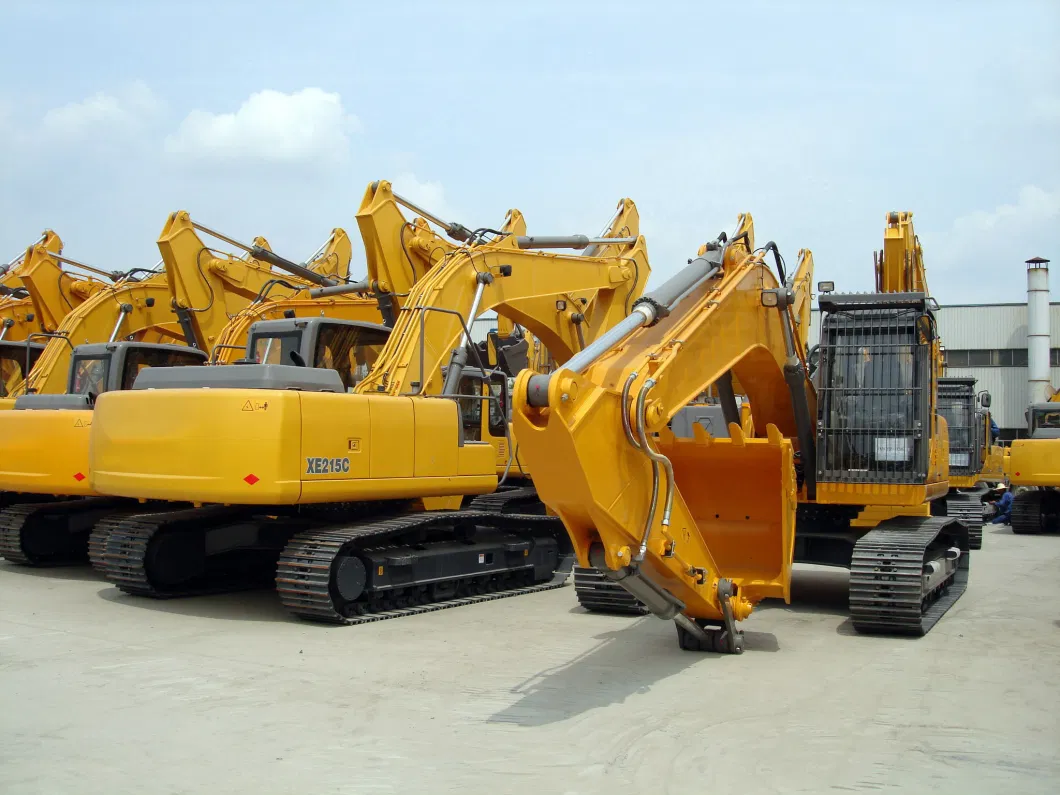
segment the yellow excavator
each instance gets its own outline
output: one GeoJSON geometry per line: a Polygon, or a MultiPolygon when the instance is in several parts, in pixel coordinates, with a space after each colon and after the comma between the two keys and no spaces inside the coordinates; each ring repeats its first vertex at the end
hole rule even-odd
{"type": "MultiPolygon", "coordinates": [[[[12,562],[31,565],[56,565],[85,561],[89,528],[103,516],[128,513],[133,502],[105,497],[92,490],[88,458],[95,400],[103,393],[130,388],[140,372],[150,368],[204,364],[209,347],[227,323],[228,318],[276,281],[276,271],[258,259],[220,255],[207,248],[197,233],[204,229],[183,212],[170,215],[159,241],[165,270],[129,272],[68,314],[27,380],[26,394],[14,400],[15,411],[0,413],[0,490],[7,506],[0,514],[0,555],[12,562]]],[[[268,256],[285,264],[287,270],[318,284],[333,285],[347,273],[351,252],[347,235],[338,229],[308,267],[290,263],[269,252],[268,256]]],[[[282,287],[292,292],[305,286],[306,282],[282,287]]],[[[256,247],[267,252],[267,243],[259,239],[256,247]]]]}
{"type": "MultiPolygon", "coordinates": [[[[850,567],[852,620],[858,631],[925,632],[965,589],[967,530],[958,520],[931,516],[930,501],[946,495],[948,454],[945,421],[934,416],[939,344],[920,261],[901,257],[902,273],[877,265],[877,293],[822,296],[822,336],[815,379],[808,379],[797,319],[809,298],[812,258],[805,252],[790,278],[778,255],[776,276],[765,264],[764,254],[776,246],[756,250],[750,218],[743,216],[736,235],[709,243],[682,273],[640,301],[629,318],[547,378],[523,374],[515,384],[514,429],[544,502],[562,517],[582,567],[592,567],[657,616],[675,621],[681,648],[739,653],[744,645],[737,625],[762,598],[789,598],[792,560],[850,567]],[[691,423],[691,438],[675,434],[676,419],[689,409],[689,400],[715,384],[728,433],[711,433],[700,423],[691,423]],[[753,435],[744,432],[736,395],[750,403],[753,435]]],[[[886,242],[911,234],[907,213],[889,215],[886,242]]]]}
{"type": "Polygon", "coordinates": [[[816,497],[800,504],[795,561],[850,568],[849,602],[853,627],[860,632],[880,632],[925,635],[966,589],[969,570],[970,532],[960,517],[947,516],[950,460],[949,428],[939,409],[939,380],[943,372],[942,349],[934,316],[936,306],[928,291],[922,248],[915,233],[910,212],[892,212],[887,214],[883,250],[875,259],[876,293],[833,295],[834,284],[819,285],[822,320],[818,370],[815,376],[818,386],[816,497]]]}
{"type": "MultiPolygon", "coordinates": [[[[105,282],[64,270],[62,264],[68,260],[61,257],[63,245],[61,239],[52,230],[47,230],[19,256],[0,267],[0,398],[8,398],[15,387],[23,382],[44,349],[47,335],[55,332],[65,315],[104,286],[105,282]]],[[[10,400],[0,404],[0,408],[11,408],[10,400]]]]}
{"type": "MultiPolygon", "coordinates": [[[[344,389],[350,389],[363,377],[389,332],[389,325],[415,282],[450,255],[456,246],[432,230],[424,218],[428,217],[454,240],[463,240],[471,233],[459,224],[445,222],[392,191],[390,183],[381,180],[369,184],[356,217],[366,247],[368,274],[362,282],[339,282],[318,287],[315,298],[300,292],[284,299],[268,293],[280,280],[269,280],[257,298],[232,318],[212,346],[210,365],[232,363],[312,367],[333,371],[344,389]],[[401,212],[402,206],[419,214],[410,223],[401,212]]],[[[89,536],[88,557],[98,571],[105,572],[105,542],[112,527],[121,522],[123,515],[112,515],[99,521],[89,536]]],[[[275,256],[223,236],[232,245],[261,257],[275,256]]],[[[334,250],[322,257],[323,247],[310,260],[322,264],[334,258],[334,250]]],[[[347,236],[338,229],[327,248],[334,249],[334,241],[341,238],[344,250],[348,250],[347,236]]],[[[158,509],[179,507],[162,501],[151,506],[158,509]]],[[[292,270],[292,263],[281,261],[281,268],[292,270]]],[[[250,411],[255,402],[249,400],[243,408],[250,411]]],[[[150,510],[138,510],[141,520],[150,510]]],[[[323,274],[327,268],[313,266],[323,274]]],[[[349,262],[348,251],[341,261],[349,262]]]]}
{"type": "Polygon", "coordinates": [[[562,585],[566,578],[561,529],[522,489],[498,491],[497,450],[480,436],[485,424],[494,436],[507,437],[507,379],[481,359],[478,346],[469,344],[473,319],[491,309],[527,330],[561,360],[599,336],[636,299],[650,271],[635,206],[626,199],[605,236],[528,237],[521,214],[512,210],[501,230],[475,229],[466,243],[419,279],[404,302],[390,337],[377,353],[372,339],[359,346],[358,361],[373,361],[370,372],[347,392],[330,371],[262,364],[147,374],[132,392],[103,395],[98,403],[92,457],[95,486],[109,494],[205,503],[202,508],[122,522],[109,529],[104,555],[106,576],[125,592],[156,597],[168,597],[275,582],[284,604],[294,614],[319,621],[353,624],[562,585]],[[547,252],[553,248],[589,249],[591,256],[547,252]],[[165,429],[149,419],[160,414],[170,418],[165,429]]]}

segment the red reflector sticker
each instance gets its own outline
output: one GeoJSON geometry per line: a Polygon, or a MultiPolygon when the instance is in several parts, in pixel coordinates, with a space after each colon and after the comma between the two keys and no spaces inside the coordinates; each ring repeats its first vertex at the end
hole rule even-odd
{"type": "Polygon", "coordinates": [[[75,480],[79,482],[85,479],[86,476],[82,473],[78,472],[73,475],[73,476],[75,480]]]}
{"type": "Polygon", "coordinates": [[[251,473],[247,475],[244,479],[245,482],[252,486],[257,483],[260,479],[255,475],[251,473]]]}

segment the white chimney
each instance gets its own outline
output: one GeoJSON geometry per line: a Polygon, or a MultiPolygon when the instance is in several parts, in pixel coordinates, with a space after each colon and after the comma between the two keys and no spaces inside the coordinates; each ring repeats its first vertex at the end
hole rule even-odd
{"type": "Polygon", "coordinates": [[[1050,363],[1049,282],[1048,260],[1040,257],[1036,257],[1026,261],[1028,291],[1027,296],[1028,308],[1027,321],[1028,343],[1028,383],[1030,404],[1047,402],[1051,394],[1050,363]]]}

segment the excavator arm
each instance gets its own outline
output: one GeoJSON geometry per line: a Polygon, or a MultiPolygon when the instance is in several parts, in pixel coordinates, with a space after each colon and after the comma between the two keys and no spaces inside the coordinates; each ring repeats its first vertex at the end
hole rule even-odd
{"type": "Polygon", "coordinates": [[[172,304],[188,343],[209,353],[229,320],[268,290],[273,298],[290,296],[307,287],[311,280],[318,284],[334,284],[335,280],[346,278],[352,253],[350,240],[343,230],[336,228],[323,248],[305,266],[289,265],[300,270],[292,275],[281,275],[272,268],[273,263],[287,263],[274,255],[267,261],[261,260],[272,252],[264,238],[257,238],[252,246],[242,246],[234,241],[194,222],[186,211],[180,211],[169,215],[158,242],[172,294],[172,304]],[[200,231],[244,248],[248,255],[240,257],[209,248],[199,235],[200,231]]]}
{"type": "MultiPolygon", "coordinates": [[[[363,282],[316,288],[312,298],[299,294],[287,296],[272,294],[262,295],[234,317],[217,341],[212,359],[218,363],[229,363],[242,355],[250,327],[259,320],[320,315],[338,319],[377,322],[382,318],[387,325],[393,325],[395,313],[403,304],[416,281],[455,251],[456,246],[431,230],[426,220],[420,217],[408,222],[399,206],[412,204],[394,193],[388,181],[377,181],[368,185],[356,218],[366,248],[367,275],[363,282]],[[353,296],[341,293],[360,293],[353,296]]],[[[322,274],[338,281],[345,281],[350,256],[346,255],[346,268],[322,274]]],[[[439,222],[448,233],[457,234],[464,228],[459,224],[439,222]]],[[[337,240],[341,230],[335,230],[333,240],[337,240]]]]}
{"type": "Polygon", "coordinates": [[[753,605],[767,596],[788,599],[797,497],[795,451],[801,447],[812,460],[811,408],[813,389],[799,360],[793,321],[808,301],[813,259],[805,250],[792,278],[781,281],[763,260],[767,250],[755,252],[752,218],[744,215],[732,240],[720,238],[665,286],[638,301],[630,316],[548,377],[522,373],[516,380],[513,417],[514,431],[543,501],[562,518],[582,566],[595,566],[639,598],[658,616],[677,619],[683,643],[723,643],[736,652],[740,640],[732,622],[749,616],[753,605]],[[694,438],[675,438],[667,423],[702,391],[718,384],[730,438],[714,438],[694,424],[694,438]],[[733,394],[734,379],[749,402],[759,437],[745,435],[733,394]]]}
{"type": "Polygon", "coordinates": [[[890,212],[887,216],[883,247],[874,257],[877,292],[884,293],[921,292],[929,295],[921,245],[913,229],[913,212],[890,212]]]}
{"type": "Polygon", "coordinates": [[[56,331],[66,314],[104,287],[105,283],[90,277],[86,279],[63,269],[61,255],[63,244],[58,235],[49,230],[20,257],[11,263],[0,279],[0,285],[8,289],[7,301],[0,297],[1,316],[0,340],[25,340],[28,334],[40,332],[48,333],[56,331]]]}
{"type": "Polygon", "coordinates": [[[589,247],[592,240],[583,236],[564,238],[526,236],[522,214],[511,210],[497,242],[459,250],[417,283],[402,311],[379,363],[356,389],[361,394],[436,394],[445,391],[441,376],[443,365],[456,375],[445,378],[451,392],[466,357],[460,341],[476,316],[491,309],[530,332],[559,360],[565,360],[624,315],[642,289],[650,270],[643,241],[639,236],[639,217],[634,203],[626,198],[612,229],[628,230],[616,242],[599,245],[592,256],[548,253],[537,248],[589,247]]]}

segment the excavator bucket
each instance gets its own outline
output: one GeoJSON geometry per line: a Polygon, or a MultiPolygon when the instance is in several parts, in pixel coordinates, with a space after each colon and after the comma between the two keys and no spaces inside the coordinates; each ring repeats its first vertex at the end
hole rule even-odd
{"type": "Polygon", "coordinates": [[[713,439],[698,425],[693,425],[696,438],[661,441],[659,451],[671,460],[677,487],[699,532],[714,558],[721,575],[733,581],[753,603],[762,598],[781,598],[789,602],[791,569],[794,544],[794,519],[797,502],[791,443],[782,439],[771,425],[774,438],[746,439],[738,425],[730,425],[730,439],[713,439]]]}
{"type": "MultiPolygon", "coordinates": [[[[646,556],[641,564],[651,572],[651,580],[678,598],[695,617],[722,619],[722,609],[711,583],[722,577],[732,581],[740,598],[735,603],[748,609],[763,598],[789,598],[797,498],[791,442],[770,425],[765,438],[747,439],[738,425],[729,424],[730,439],[712,438],[697,424],[692,439],[677,438],[663,430],[657,449],[672,461],[676,488],[669,526],[663,526],[661,506],[647,535],[646,556]]],[[[624,442],[616,448],[611,439],[599,436],[601,429],[621,428],[620,399],[615,393],[598,393],[578,409],[540,413],[519,412],[515,416],[517,439],[528,460],[541,461],[542,456],[558,464],[534,468],[535,484],[549,506],[562,517],[582,567],[596,565],[590,557],[594,544],[602,545],[608,568],[617,570],[632,563],[645,536],[645,518],[650,514],[652,473],[649,458],[624,442]]]]}

